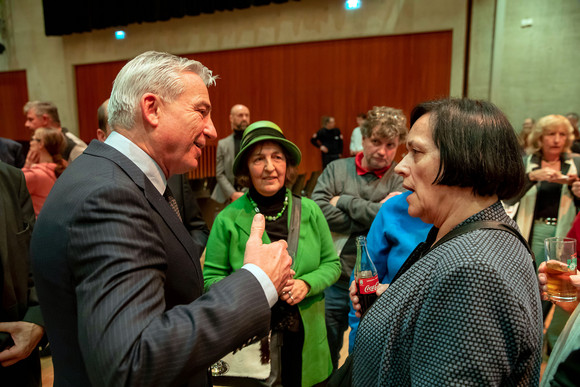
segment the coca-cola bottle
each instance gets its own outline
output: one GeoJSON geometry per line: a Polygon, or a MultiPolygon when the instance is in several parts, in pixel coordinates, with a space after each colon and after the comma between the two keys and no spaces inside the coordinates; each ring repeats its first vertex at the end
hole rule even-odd
{"type": "Polygon", "coordinates": [[[361,307],[360,312],[362,316],[377,299],[376,291],[379,285],[377,270],[368,253],[365,236],[360,236],[356,238],[357,252],[357,256],[354,271],[354,275],[357,288],[357,295],[359,299],[359,303],[361,307]]]}

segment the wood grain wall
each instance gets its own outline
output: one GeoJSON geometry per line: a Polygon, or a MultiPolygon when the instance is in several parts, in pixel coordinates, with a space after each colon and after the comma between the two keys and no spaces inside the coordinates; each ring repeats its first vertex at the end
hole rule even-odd
{"type": "MultiPolygon", "coordinates": [[[[333,115],[344,136],[344,155],[348,155],[351,130],[356,126],[355,115],[381,105],[401,108],[408,115],[415,104],[426,100],[450,95],[452,31],[437,32],[318,42],[183,55],[202,62],[220,76],[217,86],[209,89],[213,107],[212,117],[220,139],[230,134],[229,111],[232,105],[240,102],[251,109],[251,121],[270,120],[280,125],[287,137],[298,145],[303,154],[300,173],[321,169],[320,152],[310,144],[309,139],[319,128],[321,115],[333,115]]],[[[97,125],[96,112],[99,105],[109,96],[114,78],[125,61],[75,66],[80,136],[87,142],[94,138],[97,125]]],[[[212,155],[214,151],[208,151],[200,161],[199,178],[214,170],[212,155]]]]}
{"type": "Polygon", "coordinates": [[[28,141],[31,137],[30,133],[24,128],[25,117],[23,113],[23,108],[28,100],[28,91],[26,79],[26,71],[22,71],[0,72],[0,115],[1,119],[0,128],[0,137],[9,138],[15,140],[28,141]]]}

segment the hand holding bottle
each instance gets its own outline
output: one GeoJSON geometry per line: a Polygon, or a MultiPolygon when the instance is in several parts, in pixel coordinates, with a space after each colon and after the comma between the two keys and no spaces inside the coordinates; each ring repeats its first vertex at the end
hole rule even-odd
{"type": "MultiPolygon", "coordinates": [[[[355,313],[356,317],[361,318],[362,316],[360,311],[361,307],[357,293],[358,291],[355,281],[352,281],[349,290],[349,294],[355,313]]],[[[389,286],[389,284],[381,284],[379,282],[376,292],[377,299],[389,286]]]]}

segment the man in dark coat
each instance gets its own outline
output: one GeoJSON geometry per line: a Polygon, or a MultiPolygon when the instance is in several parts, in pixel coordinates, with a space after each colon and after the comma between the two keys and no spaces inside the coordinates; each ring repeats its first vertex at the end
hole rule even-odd
{"type": "Polygon", "coordinates": [[[210,70],[198,62],[164,53],[146,52],[127,63],[116,78],[108,107],[109,121],[112,131],[104,143],[94,141],[57,180],[37,221],[31,244],[33,269],[52,350],[56,386],[208,386],[208,367],[223,356],[253,339],[267,335],[270,327],[270,310],[287,284],[291,287],[291,260],[283,241],[263,246],[264,216],[256,215],[248,243],[243,267],[203,294],[203,278],[199,259],[204,248],[193,240],[180,220],[178,206],[167,184],[167,179],[196,167],[205,142],[217,136],[210,116],[211,106],[207,86],[215,83],[210,70]]]}
{"type": "Polygon", "coordinates": [[[0,277],[1,281],[0,332],[0,385],[40,386],[40,364],[37,345],[44,333],[43,322],[31,276],[28,252],[30,237],[35,217],[23,172],[0,161],[0,277]]]}

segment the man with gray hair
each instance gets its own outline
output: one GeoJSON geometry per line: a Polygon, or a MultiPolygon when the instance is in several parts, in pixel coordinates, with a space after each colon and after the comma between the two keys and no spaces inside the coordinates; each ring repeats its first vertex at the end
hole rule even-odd
{"type": "Polygon", "coordinates": [[[207,87],[215,82],[211,71],[198,62],[160,52],[145,52],[127,63],[115,79],[108,109],[111,132],[103,144],[95,140],[56,182],[37,220],[31,243],[31,256],[40,302],[52,348],[56,386],[126,386],[210,385],[208,367],[227,353],[267,334],[270,326],[270,309],[283,291],[292,285],[291,260],[284,241],[263,245],[264,217],[256,214],[247,245],[243,267],[203,294],[203,277],[199,261],[203,248],[192,240],[181,222],[175,200],[166,186],[167,178],[197,167],[199,156],[207,141],[216,137],[207,87]]]}
{"type": "MultiPolygon", "coordinates": [[[[201,210],[189,182],[188,173],[174,175],[167,180],[167,185],[173,194],[176,200],[181,218],[184,225],[191,236],[199,245],[205,247],[209,236],[209,229],[201,214],[201,210]]],[[[108,107],[109,99],[106,99],[99,107],[97,111],[98,127],[96,131],[97,139],[103,143],[111,132],[111,128],[108,122],[108,107]]]]}
{"type": "MultiPolygon", "coordinates": [[[[26,117],[25,126],[30,132],[31,136],[33,135],[35,130],[39,128],[52,128],[62,132],[67,142],[67,145],[61,156],[70,163],[76,158],[86,149],[87,144],[80,139],[65,128],[61,127],[60,120],[57,107],[52,102],[34,101],[30,101],[25,104],[23,110],[26,117]]],[[[27,159],[33,163],[37,163],[38,155],[29,152],[27,159]]]]}

